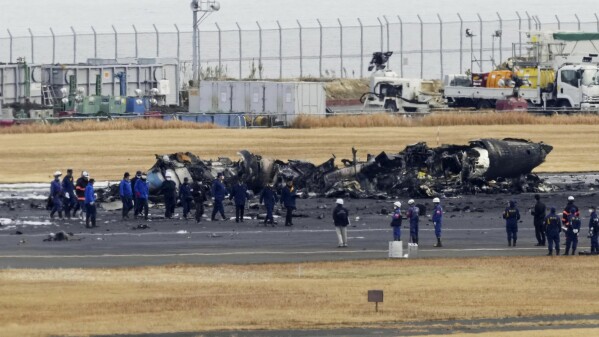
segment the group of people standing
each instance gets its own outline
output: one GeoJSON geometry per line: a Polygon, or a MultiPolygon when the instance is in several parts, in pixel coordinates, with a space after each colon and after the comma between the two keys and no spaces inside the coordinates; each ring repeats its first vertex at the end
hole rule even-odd
{"type": "MultiPolygon", "coordinates": [[[[548,246],[548,251],[547,255],[552,256],[555,248],[556,255],[560,255],[560,233],[565,232],[565,255],[575,255],[578,244],[578,238],[581,228],[582,221],[581,221],[579,208],[574,204],[575,198],[569,195],[567,203],[560,218],[555,207],[551,207],[546,215],[547,208],[544,203],[540,200],[540,195],[536,194],[535,197],[536,203],[530,212],[534,220],[535,234],[537,241],[536,246],[548,246]]],[[[516,246],[518,227],[518,222],[520,219],[520,214],[515,201],[510,201],[508,206],[503,213],[503,217],[506,221],[506,229],[508,241],[508,246],[516,246]]],[[[589,222],[589,236],[591,243],[591,254],[599,254],[598,236],[599,232],[599,219],[595,207],[592,207],[589,222]]]]}
{"type": "Polygon", "coordinates": [[[83,220],[85,214],[86,227],[90,228],[97,227],[96,222],[96,202],[97,196],[94,190],[95,179],[89,177],[88,172],[83,171],[78,179],[74,182],[73,169],[68,169],[66,174],[61,181],[62,172],[57,170],[54,174],[54,178],[50,185],[50,195],[48,201],[48,206],[51,210],[50,217],[53,219],[56,213],[63,220],[63,210],[65,217],[69,219],[73,216],[76,216],[79,210],[79,218],[83,220]]]}
{"type": "MultiPolygon", "coordinates": [[[[337,199],[336,206],[333,211],[333,221],[335,226],[338,239],[338,248],[348,247],[347,240],[347,227],[350,223],[349,216],[349,211],[345,208],[343,199],[337,199]]],[[[409,222],[410,243],[418,244],[419,240],[419,218],[421,214],[420,208],[416,205],[414,199],[408,201],[408,208],[404,215],[409,222]]],[[[434,208],[431,216],[434,226],[435,234],[437,241],[433,246],[438,248],[442,247],[441,236],[442,230],[443,210],[441,206],[439,198],[433,198],[434,208]]],[[[401,229],[403,218],[401,208],[402,204],[399,200],[394,203],[394,210],[391,216],[391,221],[390,225],[393,229],[393,241],[401,241],[401,229]]]]}

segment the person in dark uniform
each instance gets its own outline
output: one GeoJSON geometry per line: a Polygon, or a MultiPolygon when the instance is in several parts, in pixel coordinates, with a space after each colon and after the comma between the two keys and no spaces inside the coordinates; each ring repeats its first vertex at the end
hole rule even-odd
{"type": "Polygon", "coordinates": [[[293,212],[296,208],[296,201],[297,193],[292,180],[288,180],[286,185],[283,189],[281,195],[281,203],[286,209],[286,213],[285,226],[293,226],[293,222],[292,220],[293,216],[293,212]]]}
{"type": "MultiPolygon", "coordinates": [[[[132,180],[131,178],[131,186],[134,191],[137,181],[141,179],[142,173],[141,171],[137,171],[135,177],[134,176],[132,180]]],[[[137,213],[138,206],[136,193],[133,193],[133,197],[132,200],[133,204],[134,216],[135,218],[138,214],[137,213]]]]}
{"type": "Polygon", "coordinates": [[[338,246],[339,248],[343,247],[344,248],[348,247],[347,240],[347,227],[349,224],[349,214],[348,210],[344,207],[344,203],[343,199],[337,199],[336,203],[336,207],[334,208],[332,216],[333,216],[334,224],[336,231],[338,239],[338,246]]]}
{"type": "Polygon", "coordinates": [[[599,254],[599,217],[596,211],[596,207],[593,206],[591,209],[591,213],[589,223],[589,236],[591,243],[591,254],[595,255],[599,254]]]}
{"type": "Polygon", "coordinates": [[[534,224],[535,230],[535,235],[538,242],[537,242],[536,246],[545,246],[546,242],[545,226],[544,221],[546,217],[546,207],[544,203],[540,201],[540,195],[536,193],[534,197],[536,201],[534,208],[530,210],[533,217],[534,224]]]}
{"type": "Polygon", "coordinates": [[[86,212],[85,205],[85,190],[87,186],[89,178],[89,174],[87,171],[83,171],[81,177],[77,179],[75,189],[76,196],[78,201],[78,203],[73,211],[74,216],[78,208],[80,210],[79,217],[82,221],[84,218],[82,214],[86,212]]]}
{"type": "Polygon", "coordinates": [[[442,247],[441,236],[443,216],[443,210],[440,204],[440,197],[439,199],[438,197],[433,199],[433,204],[434,202],[435,207],[433,211],[432,218],[434,226],[435,234],[437,239],[437,243],[433,246],[438,248],[442,247]]]}
{"type": "Polygon", "coordinates": [[[134,191],[137,201],[135,213],[134,217],[137,218],[138,214],[141,215],[142,211],[143,211],[145,221],[148,220],[149,208],[148,202],[149,192],[149,187],[147,181],[147,175],[143,174],[137,181],[134,187],[134,191]]]}
{"type": "Polygon", "coordinates": [[[191,192],[195,206],[195,219],[197,223],[201,223],[202,216],[204,213],[204,202],[207,201],[206,192],[206,189],[200,182],[196,181],[192,185],[191,192]]]}
{"type": "Polygon", "coordinates": [[[86,218],[86,228],[92,228],[97,227],[96,222],[96,195],[94,190],[94,186],[95,180],[90,178],[85,190],[85,196],[86,218]]]}
{"type": "Polygon", "coordinates": [[[548,246],[548,256],[552,256],[553,252],[553,247],[555,244],[556,255],[560,255],[560,240],[561,224],[561,220],[556,214],[556,208],[552,207],[550,210],[550,214],[546,217],[544,221],[545,225],[546,238],[548,246]]]}
{"type": "Polygon", "coordinates": [[[190,212],[193,199],[192,192],[192,188],[189,183],[189,178],[185,176],[184,180],[179,189],[179,198],[182,205],[183,211],[183,217],[187,220],[189,212],[190,212]]]}
{"type": "Polygon", "coordinates": [[[269,221],[273,227],[275,226],[273,214],[274,206],[278,202],[278,198],[276,193],[273,187],[272,183],[266,186],[262,191],[260,197],[260,204],[264,203],[266,210],[266,216],[264,222],[265,227],[269,221]]]}
{"type": "Polygon", "coordinates": [[[506,222],[506,229],[508,242],[508,246],[516,246],[517,239],[518,225],[518,221],[520,218],[520,214],[518,209],[516,206],[516,202],[513,200],[509,202],[509,206],[504,210],[503,217],[506,222]]]}
{"type": "Polygon", "coordinates": [[[419,222],[419,215],[420,209],[415,205],[415,201],[411,198],[408,202],[409,207],[406,213],[406,216],[409,221],[410,225],[410,238],[412,243],[418,244],[419,222]]]}
{"type": "Polygon", "coordinates": [[[75,185],[73,175],[73,169],[67,169],[67,173],[62,181],[62,186],[64,194],[64,203],[63,207],[66,218],[71,219],[71,212],[76,207],[77,201],[75,194],[75,185]]]}
{"type": "Polygon", "coordinates": [[[247,185],[242,182],[241,177],[238,180],[237,184],[234,185],[229,196],[229,200],[234,200],[236,211],[236,223],[243,222],[245,206],[246,202],[248,198],[247,185]]]}
{"type": "Polygon", "coordinates": [[[176,184],[173,180],[172,174],[168,171],[165,175],[165,181],[163,182],[160,190],[164,198],[165,204],[165,218],[170,219],[172,218],[175,210],[176,204],[177,195],[176,190],[176,184]]]}
{"type": "Polygon", "coordinates": [[[216,221],[216,216],[218,212],[221,215],[223,220],[226,220],[223,202],[227,193],[226,185],[225,187],[224,182],[224,176],[222,173],[218,173],[217,178],[213,181],[211,191],[214,202],[211,218],[212,221],[216,221]]]}
{"type": "Polygon", "coordinates": [[[394,203],[394,211],[392,215],[392,219],[390,224],[393,229],[393,235],[394,241],[401,241],[401,227],[402,223],[401,206],[401,202],[398,201],[394,203]]]}
{"type": "Polygon", "coordinates": [[[574,214],[570,216],[568,225],[566,227],[566,233],[565,231],[566,239],[566,244],[565,255],[570,255],[570,249],[572,249],[572,255],[576,255],[575,254],[578,244],[578,235],[581,228],[581,220],[579,216],[574,214]]]}

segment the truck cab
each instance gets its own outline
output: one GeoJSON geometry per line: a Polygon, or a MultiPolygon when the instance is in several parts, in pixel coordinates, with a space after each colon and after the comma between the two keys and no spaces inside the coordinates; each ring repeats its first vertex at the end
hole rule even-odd
{"type": "Polygon", "coordinates": [[[565,108],[576,108],[584,110],[599,108],[599,66],[595,64],[582,64],[574,65],[565,65],[558,69],[556,80],[556,92],[555,96],[557,100],[556,105],[565,108]]]}

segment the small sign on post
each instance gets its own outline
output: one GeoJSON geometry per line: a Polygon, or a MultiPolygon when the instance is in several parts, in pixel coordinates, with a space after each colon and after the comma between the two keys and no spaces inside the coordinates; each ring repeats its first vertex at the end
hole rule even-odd
{"type": "Polygon", "coordinates": [[[384,295],[383,294],[383,290],[369,290],[368,293],[368,302],[370,303],[374,302],[375,304],[375,311],[378,312],[378,303],[383,303],[383,299],[384,295]]]}

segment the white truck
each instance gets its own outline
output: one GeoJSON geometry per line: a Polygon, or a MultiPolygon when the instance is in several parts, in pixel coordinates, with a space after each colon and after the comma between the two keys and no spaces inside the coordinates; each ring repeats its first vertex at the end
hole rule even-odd
{"type": "MultiPolygon", "coordinates": [[[[518,95],[528,101],[531,107],[548,108],[554,107],[587,110],[599,110],[599,64],[566,64],[557,69],[555,83],[547,88],[520,88],[518,95]]],[[[497,100],[506,99],[512,96],[514,91],[512,87],[496,88],[461,86],[450,85],[456,77],[446,76],[444,94],[450,107],[473,107],[483,109],[494,108],[497,100]]]]}
{"type": "MultiPolygon", "coordinates": [[[[514,44],[513,49],[514,55],[509,63],[511,68],[521,65],[528,68],[536,68],[537,79],[523,78],[524,81],[535,80],[537,85],[521,87],[518,91],[518,95],[527,101],[530,107],[543,109],[554,108],[580,110],[599,110],[599,67],[598,52],[593,41],[599,40],[599,33],[569,32],[538,32],[529,34],[531,40],[522,47],[514,44]],[[555,73],[555,80],[542,86],[541,76],[547,69],[555,73]],[[526,50],[527,55],[516,55],[516,50],[526,50]],[[590,43],[586,49],[580,50],[586,41],[590,43]]],[[[448,75],[444,80],[444,95],[450,107],[494,108],[497,101],[506,99],[514,95],[514,89],[508,85],[497,87],[473,86],[469,76],[465,75],[448,75]]]]}

